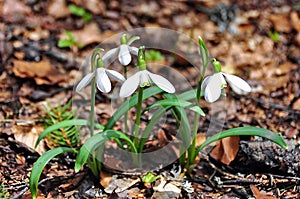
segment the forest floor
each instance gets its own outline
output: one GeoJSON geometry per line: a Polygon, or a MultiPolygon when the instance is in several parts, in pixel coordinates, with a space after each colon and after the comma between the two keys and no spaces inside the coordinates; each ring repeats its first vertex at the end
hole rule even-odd
{"type": "MultiPolygon", "coordinates": [[[[46,117],[45,108],[48,102],[54,106],[72,99],[74,86],[84,73],[81,67],[94,48],[100,43],[121,32],[139,28],[159,27],[174,30],[191,37],[194,43],[200,34],[206,44],[211,56],[217,58],[222,64],[222,70],[227,73],[238,75],[249,82],[253,91],[247,95],[237,95],[229,90],[222,110],[226,117],[222,129],[243,126],[255,126],[268,129],[282,135],[288,144],[288,149],[283,149],[271,142],[254,137],[244,137],[227,139],[210,147],[200,156],[198,164],[189,175],[182,179],[186,182],[190,182],[193,192],[177,183],[174,175],[180,168],[176,162],[160,170],[153,171],[155,175],[165,176],[153,184],[143,184],[139,175],[122,173],[103,168],[100,179],[93,176],[87,167],[76,174],[74,170],[75,156],[66,154],[51,160],[43,172],[39,186],[38,198],[252,198],[300,198],[300,154],[299,141],[300,119],[300,3],[295,0],[258,1],[254,0],[186,1],[134,1],[52,0],[41,1],[31,0],[5,0],[0,2],[0,151],[0,177],[4,195],[13,198],[31,198],[28,184],[32,166],[41,154],[52,147],[51,143],[44,141],[34,148],[38,136],[44,129],[43,117],[46,117]],[[58,48],[58,41],[66,36],[66,30],[71,32],[82,47],[58,48]],[[72,4],[82,7],[92,15],[90,22],[71,13],[69,7],[72,4]],[[165,177],[170,191],[158,188],[165,177]]],[[[172,59],[166,54],[163,64],[171,66],[189,79],[195,78],[195,67],[186,60],[179,57],[172,59]]],[[[220,116],[209,114],[213,106],[204,102],[202,108],[208,114],[201,119],[197,139],[197,145],[205,140],[212,119],[220,116]]],[[[99,121],[106,121],[111,116],[109,95],[97,93],[96,112],[99,121]]],[[[158,137],[168,140],[167,131],[159,133],[158,137]]],[[[180,50],[189,49],[188,42],[182,42],[180,50]]],[[[154,34],[153,40],[160,36],[154,34]]]]}

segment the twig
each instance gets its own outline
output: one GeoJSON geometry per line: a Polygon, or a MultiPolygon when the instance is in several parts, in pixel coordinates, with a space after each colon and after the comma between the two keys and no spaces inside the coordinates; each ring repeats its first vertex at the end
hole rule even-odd
{"type": "MultiPolygon", "coordinates": [[[[17,194],[10,198],[13,199],[17,199],[21,197],[25,192],[26,194],[26,192],[29,188],[29,186],[27,186],[17,194]]],[[[42,180],[37,184],[40,185],[44,183],[44,182],[50,180],[54,178],[46,178],[42,180]]]]}
{"type": "Polygon", "coordinates": [[[256,98],[246,95],[238,95],[232,94],[232,97],[236,99],[239,99],[244,98],[249,99],[263,106],[269,107],[270,108],[282,110],[284,111],[298,115],[300,115],[300,111],[294,110],[287,106],[284,106],[282,105],[269,102],[266,102],[261,99],[256,98]]]}

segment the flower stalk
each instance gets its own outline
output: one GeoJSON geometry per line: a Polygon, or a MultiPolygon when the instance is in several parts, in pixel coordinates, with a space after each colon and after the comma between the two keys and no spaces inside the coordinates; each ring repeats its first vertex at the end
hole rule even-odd
{"type": "MultiPolygon", "coordinates": [[[[206,71],[207,66],[210,60],[209,61],[209,56],[207,48],[204,42],[200,36],[199,35],[198,40],[200,53],[203,66],[201,73],[201,75],[197,85],[196,100],[197,107],[198,106],[200,106],[201,91],[201,87],[206,71]]],[[[196,158],[197,155],[195,151],[196,149],[196,139],[198,131],[199,121],[200,115],[197,113],[195,113],[195,116],[193,122],[193,127],[192,132],[193,138],[192,136],[192,141],[191,145],[188,150],[188,157],[186,165],[187,170],[188,169],[190,169],[191,164],[193,164],[195,162],[196,158]]]]}

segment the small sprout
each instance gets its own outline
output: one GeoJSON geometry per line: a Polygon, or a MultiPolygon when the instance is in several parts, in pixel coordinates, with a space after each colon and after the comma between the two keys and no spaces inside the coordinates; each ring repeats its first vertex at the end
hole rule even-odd
{"type": "Polygon", "coordinates": [[[79,17],[82,17],[83,20],[87,22],[90,22],[92,18],[92,15],[82,7],[74,5],[75,4],[71,4],[70,6],[69,4],[69,9],[71,13],[79,17]]]}
{"type": "Polygon", "coordinates": [[[0,184],[0,198],[4,199],[8,199],[11,197],[7,196],[8,191],[7,190],[3,190],[3,184],[4,183],[0,184]]]}
{"type": "Polygon", "coordinates": [[[150,51],[145,53],[145,60],[148,61],[160,61],[164,59],[164,56],[159,52],[161,51],[153,50],[151,49],[150,51]]]}
{"type": "Polygon", "coordinates": [[[149,172],[144,176],[142,177],[142,181],[145,183],[150,183],[155,182],[159,177],[160,179],[160,176],[156,176],[150,172],[149,172]]]}
{"type": "Polygon", "coordinates": [[[82,48],[83,46],[84,45],[79,42],[77,42],[72,32],[68,31],[65,31],[65,33],[68,37],[69,38],[64,38],[59,40],[58,45],[59,48],[64,48],[69,47],[69,48],[73,47],[77,47],[82,48]]]}
{"type": "MultiPolygon", "coordinates": [[[[54,130],[45,137],[47,145],[51,148],[60,147],[64,147],[77,148],[79,144],[80,140],[79,134],[75,125],[64,128],[59,128],[61,129],[54,130]]],[[[44,109],[47,115],[43,118],[42,118],[45,125],[45,129],[53,125],[63,121],[68,120],[74,119],[74,111],[71,110],[72,100],[69,100],[68,104],[62,105],[60,102],[58,106],[54,107],[49,103],[48,104],[48,108],[44,109]]]]}
{"type": "Polygon", "coordinates": [[[274,32],[268,32],[268,36],[272,39],[272,41],[276,43],[280,41],[280,36],[278,32],[276,31],[272,31],[274,32]]]}

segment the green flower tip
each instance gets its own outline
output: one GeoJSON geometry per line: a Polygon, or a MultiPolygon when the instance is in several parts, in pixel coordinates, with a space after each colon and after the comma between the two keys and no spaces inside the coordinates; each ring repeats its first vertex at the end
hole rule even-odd
{"type": "Polygon", "coordinates": [[[199,35],[198,38],[199,43],[201,41],[203,41],[202,37],[199,35]]]}
{"type": "Polygon", "coordinates": [[[121,38],[121,44],[127,44],[127,35],[125,34],[123,34],[121,38]]]}
{"type": "Polygon", "coordinates": [[[100,68],[104,67],[104,63],[101,57],[97,60],[98,68],[100,68]]]}
{"type": "Polygon", "coordinates": [[[221,63],[214,58],[213,61],[213,65],[216,72],[217,73],[221,72],[221,63]]]}
{"type": "Polygon", "coordinates": [[[139,70],[145,70],[146,68],[145,53],[145,46],[141,46],[139,49],[138,54],[138,64],[139,70]]]}

